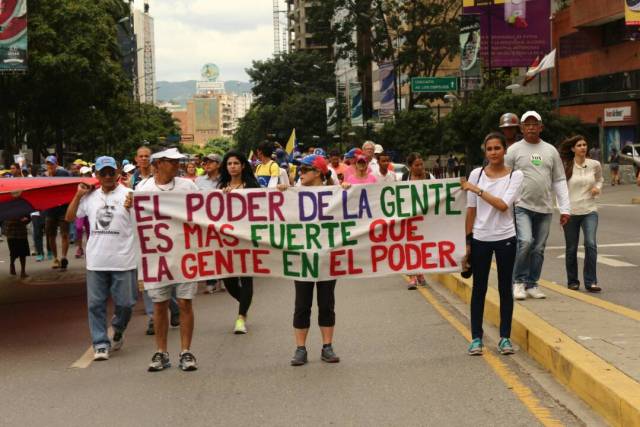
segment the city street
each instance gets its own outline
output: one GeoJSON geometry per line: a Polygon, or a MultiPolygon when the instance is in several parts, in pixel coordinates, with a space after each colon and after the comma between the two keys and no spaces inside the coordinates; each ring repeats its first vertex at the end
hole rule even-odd
{"type": "MultiPolygon", "coordinates": [[[[605,185],[602,196],[598,200],[599,217],[598,232],[598,258],[597,271],[600,285],[603,289],[602,293],[590,295],[640,311],[640,297],[638,299],[640,263],[640,204],[631,204],[632,197],[640,197],[640,188],[634,185],[612,186],[605,185]]],[[[566,287],[566,273],[564,255],[564,235],[556,217],[553,220],[545,254],[545,261],[542,275],[544,279],[555,282],[566,287]]],[[[582,267],[584,259],[584,248],[579,246],[579,276],[582,284],[582,267]]],[[[586,292],[583,285],[580,292],[586,292]]]]}
{"type": "Polygon", "coordinates": [[[514,359],[495,355],[495,342],[487,342],[499,366],[487,357],[469,357],[466,353],[467,340],[446,320],[419,292],[407,291],[405,282],[399,277],[375,281],[340,281],[336,293],[337,328],[334,343],[342,362],[333,366],[319,361],[320,344],[317,327],[312,327],[308,344],[310,360],[304,367],[288,366],[294,347],[291,322],[293,300],[292,283],[258,279],[246,335],[232,335],[231,330],[237,304],[227,293],[200,294],[195,301],[196,328],[193,348],[201,369],[187,374],[177,369],[178,331],[171,329],[169,349],[174,366],[166,372],[149,373],[145,370],[154,349],[153,338],[144,335],[146,320],[139,304],[126,336],[124,348],[106,362],[87,363],[83,356],[89,345],[85,303],[82,296],[6,305],[0,311],[4,332],[0,339],[0,396],[3,425],[112,425],[150,425],[154,424],[205,425],[457,425],[527,426],[541,424],[541,416],[568,425],[583,425],[539,385],[514,359]],[[525,396],[524,402],[517,397],[513,389],[525,396]]]}

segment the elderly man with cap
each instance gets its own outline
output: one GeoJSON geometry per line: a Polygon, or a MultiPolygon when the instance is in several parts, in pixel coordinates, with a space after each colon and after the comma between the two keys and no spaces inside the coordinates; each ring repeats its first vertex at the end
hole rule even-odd
{"type": "MultiPolygon", "coordinates": [[[[179,366],[184,371],[193,371],[197,369],[196,359],[190,349],[193,334],[194,320],[192,301],[197,291],[197,282],[186,282],[177,284],[145,283],[145,289],[154,304],[154,312],[153,316],[157,349],[148,368],[150,372],[161,371],[171,366],[167,349],[167,340],[169,321],[168,312],[169,304],[174,288],[176,293],[180,310],[180,321],[181,349],[179,366]]],[[[137,191],[148,191],[165,192],[169,191],[188,192],[197,192],[198,188],[193,181],[178,177],[180,160],[186,157],[175,148],[171,148],[151,155],[151,161],[155,168],[155,175],[143,182],[137,187],[137,191]]]]}
{"type": "Polygon", "coordinates": [[[500,118],[499,126],[501,131],[505,138],[507,143],[507,148],[514,144],[514,143],[518,141],[518,135],[520,128],[520,122],[516,114],[510,113],[504,113],[500,118]]]}
{"type": "Polygon", "coordinates": [[[79,184],[78,189],[66,212],[65,220],[71,222],[77,217],[88,217],[91,229],[86,248],[86,277],[89,324],[94,351],[94,360],[100,361],[108,360],[111,351],[119,350],[123,346],[124,332],[131,318],[133,308],[136,302],[137,279],[136,275],[137,259],[133,222],[129,210],[125,205],[131,190],[117,182],[118,173],[116,162],[112,157],[103,156],[96,159],[96,170],[100,188],[96,190],[85,184],[79,184]],[[107,332],[107,307],[110,294],[115,308],[111,323],[114,333],[110,341],[107,332]]]}
{"type": "MultiPolygon", "coordinates": [[[[70,225],[65,219],[65,213],[68,205],[63,205],[58,207],[52,208],[45,211],[45,233],[47,240],[48,246],[52,253],[54,258],[52,268],[57,268],[66,269],[68,265],[67,255],[69,247],[69,235],[70,225]],[[58,258],[58,253],[57,238],[58,228],[60,229],[61,241],[61,259],[58,258]]],[[[46,167],[46,175],[50,177],[70,177],[71,175],[66,169],[59,167],[56,156],[50,155],[45,159],[46,167]]]]}
{"type": "MultiPolygon", "coordinates": [[[[219,189],[218,188],[220,177],[220,169],[222,161],[222,157],[217,154],[213,153],[206,156],[203,161],[205,174],[196,178],[195,183],[198,189],[206,191],[219,189]]],[[[224,285],[216,280],[207,280],[205,293],[211,294],[217,291],[224,291],[224,285]]]]}
{"type": "Polygon", "coordinates": [[[554,206],[554,193],[560,212],[560,223],[563,227],[570,219],[570,203],[567,183],[562,161],[558,152],[554,146],[542,140],[539,135],[544,128],[541,117],[536,111],[528,111],[521,117],[521,128],[524,138],[510,147],[505,158],[505,164],[515,170],[521,170],[524,175],[520,199],[516,203],[515,211],[517,238],[517,250],[513,274],[514,286],[514,297],[519,300],[524,300],[529,296],[536,299],[541,299],[547,297],[539,289],[538,284],[544,259],[544,251],[549,232],[554,206]]]}

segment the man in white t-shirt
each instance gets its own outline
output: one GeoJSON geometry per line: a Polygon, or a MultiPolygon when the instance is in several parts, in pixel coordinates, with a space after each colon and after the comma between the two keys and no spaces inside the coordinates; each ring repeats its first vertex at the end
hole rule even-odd
{"type": "Polygon", "coordinates": [[[396,182],[397,177],[394,171],[390,170],[389,166],[391,162],[391,159],[388,153],[383,152],[378,154],[378,164],[372,167],[372,171],[374,176],[376,176],[378,183],[384,182],[388,183],[392,182],[396,182]]]}
{"type": "MultiPolygon", "coordinates": [[[[169,322],[168,313],[169,302],[173,291],[175,289],[180,311],[180,330],[182,350],[180,354],[180,368],[184,371],[193,371],[197,369],[196,359],[190,349],[193,334],[194,320],[192,301],[197,291],[197,282],[187,282],[183,283],[166,285],[161,283],[145,284],[145,288],[154,303],[154,321],[157,350],[152,357],[148,370],[150,372],[161,371],[171,366],[167,349],[167,339],[169,322]]],[[[195,192],[200,191],[194,182],[188,179],[178,177],[180,160],[186,157],[175,148],[171,148],[151,155],[151,160],[156,173],[137,187],[135,191],[153,191],[164,192],[168,191],[187,192],[195,192]]]]}
{"type": "Polygon", "coordinates": [[[90,234],[86,244],[87,292],[89,324],[94,351],[94,361],[108,360],[110,352],[118,350],[123,346],[124,332],[129,322],[136,302],[137,280],[136,274],[137,260],[132,219],[129,209],[125,207],[125,202],[131,190],[117,182],[118,172],[116,162],[112,157],[103,156],[96,160],[96,175],[100,183],[100,189],[94,190],[86,184],[80,184],[76,194],[66,211],[65,220],[72,223],[76,217],[88,217],[90,225],[90,234]],[[107,334],[107,307],[109,295],[113,298],[115,309],[111,323],[114,333],[111,341],[107,334]]]}

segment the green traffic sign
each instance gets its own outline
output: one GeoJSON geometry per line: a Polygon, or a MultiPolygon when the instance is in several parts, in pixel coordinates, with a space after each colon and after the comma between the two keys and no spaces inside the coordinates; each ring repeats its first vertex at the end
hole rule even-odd
{"type": "Polygon", "coordinates": [[[438,92],[443,92],[458,91],[458,77],[415,77],[411,79],[411,88],[413,93],[438,92]]]}

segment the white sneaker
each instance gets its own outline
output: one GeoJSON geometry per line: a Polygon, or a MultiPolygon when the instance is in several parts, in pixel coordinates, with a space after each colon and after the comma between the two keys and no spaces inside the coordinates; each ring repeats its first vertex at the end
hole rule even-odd
{"type": "Polygon", "coordinates": [[[515,283],[513,287],[513,294],[515,299],[518,300],[526,300],[527,296],[527,294],[525,291],[524,284],[522,283],[515,283]]]}
{"type": "Polygon", "coordinates": [[[109,359],[109,350],[106,348],[103,347],[96,349],[94,355],[94,361],[105,361],[109,359]]]}
{"type": "Polygon", "coordinates": [[[206,288],[204,292],[207,294],[213,294],[214,292],[215,286],[213,285],[206,285],[206,288]]]}
{"type": "Polygon", "coordinates": [[[534,287],[526,290],[527,294],[531,297],[535,299],[542,299],[546,298],[546,295],[541,291],[540,290],[538,286],[534,287]]]}
{"type": "Polygon", "coordinates": [[[111,350],[113,351],[117,351],[121,349],[123,345],[124,338],[124,334],[121,332],[115,332],[113,337],[112,339],[112,343],[111,350]]]}

